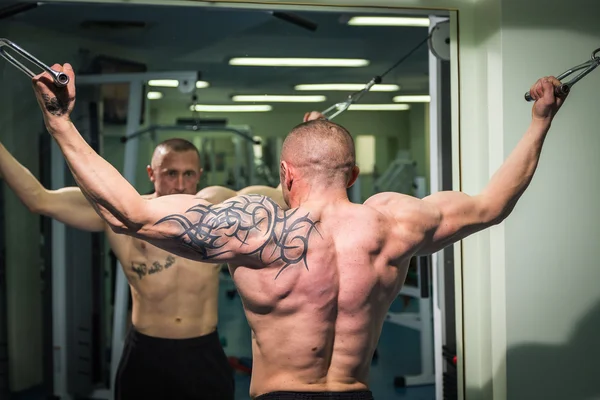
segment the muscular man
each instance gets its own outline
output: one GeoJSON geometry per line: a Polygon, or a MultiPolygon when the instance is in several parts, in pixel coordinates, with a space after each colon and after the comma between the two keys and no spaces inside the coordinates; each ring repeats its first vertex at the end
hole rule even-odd
{"type": "Polygon", "coordinates": [[[508,216],[533,177],[546,135],[563,99],[555,98],[553,88],[560,83],[554,78],[542,78],[530,90],[535,101],[531,124],[519,144],[480,194],[473,196],[457,192],[440,192],[421,199],[395,193],[378,193],[361,205],[350,203],[345,192],[358,175],[352,138],[346,130],[337,124],[321,119],[303,123],[292,130],[283,144],[280,173],[284,198],[290,209],[285,211],[269,198],[257,195],[238,196],[217,205],[185,195],[166,196],[152,201],[144,200],[112,166],[92,151],[69,120],[75,96],[74,75],[70,65],[52,67],[68,74],[72,82],[65,88],[56,88],[46,73],[34,78],[35,91],[48,129],[61,148],[79,185],[113,230],[147,241],[181,256],[201,262],[227,262],[241,297],[253,335],[253,368],[251,396],[257,399],[372,399],[368,384],[370,363],[387,311],[403,284],[411,257],[435,252],[469,235],[498,223],[508,216]]]}
{"type": "MultiPolygon", "coordinates": [[[[118,235],[100,218],[78,187],[68,187],[57,190],[48,190],[0,144],[0,173],[8,185],[32,212],[50,217],[81,230],[106,233],[110,246],[123,267],[131,288],[132,300],[132,326],[128,334],[116,378],[115,391],[116,399],[227,399],[234,399],[233,375],[221,345],[217,331],[219,276],[219,265],[203,264],[174,255],[133,237],[118,235]]],[[[156,146],[147,174],[154,185],[155,193],[143,198],[150,199],[173,194],[195,194],[201,174],[198,151],[192,143],[182,139],[170,139],[156,146]]],[[[204,189],[195,196],[210,202],[218,203],[239,194],[226,188],[213,186],[204,189]]],[[[284,205],[280,191],[262,186],[251,186],[239,192],[270,194],[284,205]]]]}

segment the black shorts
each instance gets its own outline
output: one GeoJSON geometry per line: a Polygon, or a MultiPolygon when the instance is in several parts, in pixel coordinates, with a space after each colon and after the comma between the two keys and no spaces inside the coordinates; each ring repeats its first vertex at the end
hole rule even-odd
{"type": "Polygon", "coordinates": [[[267,393],[256,397],[255,400],[372,400],[374,399],[371,391],[367,390],[363,390],[361,391],[337,392],[302,392],[282,391],[267,393]]]}
{"type": "Polygon", "coordinates": [[[115,400],[159,399],[202,400],[234,400],[234,378],[232,369],[220,343],[217,331],[201,337],[186,339],[168,339],[152,337],[140,333],[132,326],[127,336],[117,372],[115,386],[115,400]]]}

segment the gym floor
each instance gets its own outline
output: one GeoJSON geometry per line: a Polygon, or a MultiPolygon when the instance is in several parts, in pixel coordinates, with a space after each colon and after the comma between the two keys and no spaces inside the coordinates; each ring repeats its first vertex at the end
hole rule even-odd
{"type": "MultiPolygon", "coordinates": [[[[435,390],[433,385],[398,389],[394,388],[394,380],[396,376],[418,375],[420,371],[420,341],[418,331],[385,322],[378,348],[378,357],[373,361],[370,379],[371,389],[376,400],[400,399],[407,400],[435,400],[435,390]]],[[[219,313],[219,333],[225,346],[224,349],[228,356],[240,358],[245,357],[251,359],[251,349],[250,330],[246,322],[239,296],[233,290],[233,284],[225,278],[220,284],[219,313]]],[[[250,400],[249,395],[250,376],[241,372],[236,372],[236,400],[250,400]]],[[[42,389],[36,388],[24,392],[12,395],[10,400],[41,400],[46,399],[42,389]]],[[[403,305],[401,301],[396,301],[390,310],[396,312],[402,311],[403,305]]],[[[416,302],[411,302],[405,311],[413,312],[418,311],[416,302]]]]}

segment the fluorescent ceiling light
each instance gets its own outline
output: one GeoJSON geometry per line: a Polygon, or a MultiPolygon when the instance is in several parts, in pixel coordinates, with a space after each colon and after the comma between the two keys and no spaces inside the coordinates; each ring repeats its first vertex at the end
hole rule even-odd
{"type": "Polygon", "coordinates": [[[406,104],[352,104],[348,110],[353,111],[401,111],[410,109],[410,105],[406,104]]]}
{"type": "Polygon", "coordinates": [[[196,105],[189,108],[193,111],[202,112],[267,112],[272,110],[272,106],[268,105],[196,105]]]}
{"type": "Polygon", "coordinates": [[[162,79],[158,80],[149,80],[148,83],[149,86],[158,87],[177,87],[179,86],[179,82],[178,80],[168,79],[162,79]]]}
{"type": "MultiPolygon", "coordinates": [[[[179,82],[178,80],[168,79],[161,79],[159,80],[152,80],[148,81],[148,85],[154,87],[164,87],[175,88],[179,86],[179,82]]],[[[205,81],[197,81],[196,84],[196,88],[205,88],[209,86],[209,83],[205,81]]]]}
{"type": "Polygon", "coordinates": [[[398,96],[395,96],[393,99],[394,102],[422,102],[427,103],[425,102],[430,102],[430,96],[428,95],[402,95],[398,96]]]}
{"type": "Polygon", "coordinates": [[[232,101],[241,102],[313,102],[322,102],[326,100],[326,97],[322,95],[236,95],[232,97],[232,101]]]}
{"type": "Polygon", "coordinates": [[[363,67],[369,65],[369,60],[363,59],[346,59],[324,58],[261,58],[240,57],[236,58],[232,58],[229,62],[230,65],[243,66],[269,66],[292,67],[363,67]]]}
{"type": "Polygon", "coordinates": [[[164,96],[163,95],[161,92],[153,91],[147,93],[147,98],[150,100],[155,100],[160,99],[164,96]]]}
{"type": "Polygon", "coordinates": [[[357,26],[400,26],[423,27],[430,27],[430,20],[427,18],[405,17],[386,17],[364,16],[358,16],[352,18],[348,21],[348,25],[357,26]]]}
{"type": "MultiPolygon", "coordinates": [[[[329,84],[301,84],[295,86],[295,90],[300,91],[357,91],[361,90],[365,88],[366,84],[335,83],[329,84]]],[[[372,91],[385,92],[392,91],[396,91],[400,90],[400,86],[393,84],[376,84],[369,90],[372,91]]]]}

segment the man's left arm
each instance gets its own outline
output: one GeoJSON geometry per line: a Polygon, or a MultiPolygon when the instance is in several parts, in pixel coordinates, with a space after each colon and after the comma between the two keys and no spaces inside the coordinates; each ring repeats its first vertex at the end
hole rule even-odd
{"type": "Polygon", "coordinates": [[[70,115],[75,103],[75,77],[70,65],[61,66],[55,63],[51,68],[65,73],[71,78],[67,87],[57,88],[47,73],[36,76],[33,80],[36,97],[41,108],[46,126],[63,153],[76,181],[92,206],[115,232],[137,237],[173,253],[193,260],[217,263],[228,262],[244,262],[260,266],[272,258],[272,249],[278,242],[273,239],[276,228],[286,216],[275,202],[263,196],[237,196],[222,204],[213,204],[192,195],[173,195],[150,199],[143,198],[127,180],[109,163],[97,154],[87,143],[70,120],[70,115]]]}
{"type": "Polygon", "coordinates": [[[237,196],[219,204],[214,204],[193,195],[172,195],[151,199],[144,199],[116,169],[91,149],[71,122],[48,124],[48,128],[60,147],[75,178],[82,191],[100,215],[116,233],[137,237],[174,254],[194,260],[213,263],[240,262],[262,264],[264,247],[270,239],[277,220],[282,218],[283,212],[275,202],[263,196],[237,196]]]}

